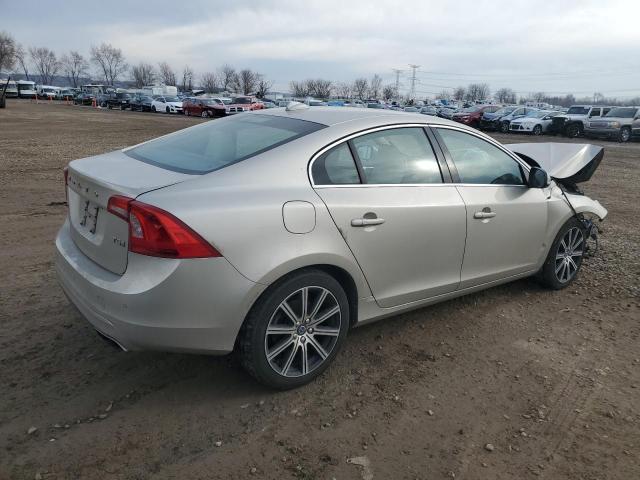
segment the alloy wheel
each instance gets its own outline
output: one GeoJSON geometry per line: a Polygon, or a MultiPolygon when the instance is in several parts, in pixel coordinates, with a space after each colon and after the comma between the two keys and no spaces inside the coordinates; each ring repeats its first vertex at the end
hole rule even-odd
{"type": "Polygon", "coordinates": [[[630,132],[628,128],[623,128],[620,133],[620,139],[622,142],[626,142],[629,141],[631,134],[630,136],[630,132]]]}
{"type": "Polygon", "coordinates": [[[318,286],[308,286],[296,290],[281,302],[273,313],[267,326],[264,343],[266,356],[269,364],[276,373],[285,377],[300,377],[308,374],[324,363],[335,347],[341,330],[342,315],[340,306],[336,298],[328,289],[318,286]]]}
{"type": "Polygon", "coordinates": [[[557,280],[561,283],[567,283],[575,276],[579,268],[584,252],[584,238],[581,228],[573,227],[567,231],[558,245],[555,260],[555,273],[557,280]]]}

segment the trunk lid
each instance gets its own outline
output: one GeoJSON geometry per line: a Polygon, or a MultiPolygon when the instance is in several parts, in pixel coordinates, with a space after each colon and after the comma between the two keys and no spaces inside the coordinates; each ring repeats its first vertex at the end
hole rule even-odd
{"type": "Polygon", "coordinates": [[[133,198],[147,192],[188,180],[195,176],[163,169],[134,159],[121,151],[110,153],[73,161],[69,165],[67,195],[72,238],[82,252],[100,266],[121,276],[127,268],[129,231],[127,222],[107,211],[108,201],[111,196],[122,195],[133,198]]]}

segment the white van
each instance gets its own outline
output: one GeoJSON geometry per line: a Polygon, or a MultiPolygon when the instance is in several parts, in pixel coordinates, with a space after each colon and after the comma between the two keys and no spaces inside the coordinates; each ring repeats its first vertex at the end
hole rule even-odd
{"type": "Polygon", "coordinates": [[[60,87],[45,85],[37,85],[37,94],[39,98],[43,98],[47,99],[51,98],[55,98],[60,90],[60,87]]]}
{"type": "Polygon", "coordinates": [[[36,89],[35,82],[26,80],[18,80],[16,83],[19,98],[36,98],[37,93],[36,89]]]}
{"type": "Polygon", "coordinates": [[[4,89],[6,84],[5,97],[10,98],[14,98],[18,97],[18,92],[16,82],[10,79],[7,86],[7,79],[0,79],[0,93],[4,89]]]}

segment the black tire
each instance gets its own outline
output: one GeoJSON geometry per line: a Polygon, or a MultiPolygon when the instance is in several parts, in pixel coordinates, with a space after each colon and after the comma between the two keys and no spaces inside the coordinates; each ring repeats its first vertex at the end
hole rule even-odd
{"type": "Polygon", "coordinates": [[[620,131],[618,140],[622,143],[625,143],[630,141],[632,136],[631,129],[628,127],[623,127],[620,131]]]}
{"type": "Polygon", "coordinates": [[[205,110],[203,110],[201,114],[201,117],[204,118],[208,118],[209,116],[208,112],[205,110]]]}
{"type": "Polygon", "coordinates": [[[499,128],[502,133],[509,133],[509,122],[501,122],[499,128]]]}
{"type": "MultiPolygon", "coordinates": [[[[296,388],[308,383],[324,372],[333,360],[344,343],[349,327],[349,303],[346,293],[337,280],[325,272],[313,269],[308,269],[291,274],[267,289],[252,308],[241,329],[238,340],[238,352],[243,366],[247,372],[264,385],[281,390],[296,388]],[[267,358],[267,328],[278,313],[282,315],[280,308],[282,302],[291,298],[292,310],[297,310],[295,298],[299,290],[305,287],[327,291],[333,296],[324,297],[339,307],[338,317],[333,317],[338,319],[340,325],[333,324],[333,328],[339,332],[332,344],[327,356],[322,360],[316,347],[309,352],[316,352],[316,363],[306,375],[286,376],[288,369],[282,368],[286,375],[276,371],[267,358]]],[[[298,333],[281,334],[282,340],[276,337],[273,349],[278,349],[279,342],[292,346],[291,351],[288,347],[281,351],[285,358],[289,356],[297,360],[306,352],[308,347],[313,345],[311,340],[304,344],[308,337],[313,337],[313,322],[298,337],[298,333]],[[301,337],[308,335],[304,341],[301,337]]],[[[310,293],[308,303],[312,309],[313,301],[310,293]]],[[[297,333],[299,328],[291,322],[291,327],[297,333]]],[[[283,316],[285,322],[290,322],[289,317],[283,316]]],[[[285,364],[294,365],[290,358],[285,364]]],[[[272,358],[274,363],[279,354],[272,358]]]]}
{"type": "Polygon", "coordinates": [[[580,136],[583,132],[582,133],[583,129],[578,123],[572,123],[566,127],[565,132],[566,136],[572,138],[576,138],[580,136]]]}
{"type": "Polygon", "coordinates": [[[152,106],[151,109],[152,112],[155,113],[157,111],[155,106],[152,106]]]}
{"type": "Polygon", "coordinates": [[[538,136],[542,134],[542,126],[540,125],[535,125],[532,131],[532,134],[536,136],[538,136]]]}
{"type": "MultiPolygon", "coordinates": [[[[550,289],[559,290],[565,288],[573,282],[578,275],[584,255],[585,248],[586,234],[583,224],[573,216],[562,226],[556,236],[541,270],[539,273],[539,278],[542,284],[550,289]],[[565,270],[560,265],[564,260],[557,258],[567,251],[562,244],[564,239],[567,246],[566,236],[573,230],[580,232],[582,242],[575,251],[581,250],[581,255],[571,255],[576,270],[566,279],[560,278],[565,270]]],[[[567,266],[570,273],[572,267],[567,266]]]]}
{"type": "Polygon", "coordinates": [[[190,116],[191,114],[190,115],[190,110],[186,109],[185,111],[184,109],[185,116],[190,116]]]}

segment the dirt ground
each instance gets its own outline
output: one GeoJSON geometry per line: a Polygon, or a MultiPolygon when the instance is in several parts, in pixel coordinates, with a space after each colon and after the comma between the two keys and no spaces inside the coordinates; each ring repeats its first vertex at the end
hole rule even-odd
{"type": "MultiPolygon", "coordinates": [[[[201,121],[185,117],[113,111],[15,100],[0,116],[0,479],[233,479],[254,478],[277,479],[640,479],[640,143],[622,144],[607,141],[605,159],[585,190],[609,209],[598,257],[585,261],[580,279],[563,292],[542,290],[533,280],[523,280],[355,329],[333,366],[318,381],[295,391],[275,393],[258,385],[243,372],[235,358],[119,352],[99,338],[84,319],[70,307],[56,281],[53,265],[54,237],[65,216],[62,167],[71,160],[124,147],[201,121]]],[[[501,141],[527,141],[528,137],[498,135],[501,141]]]]}

